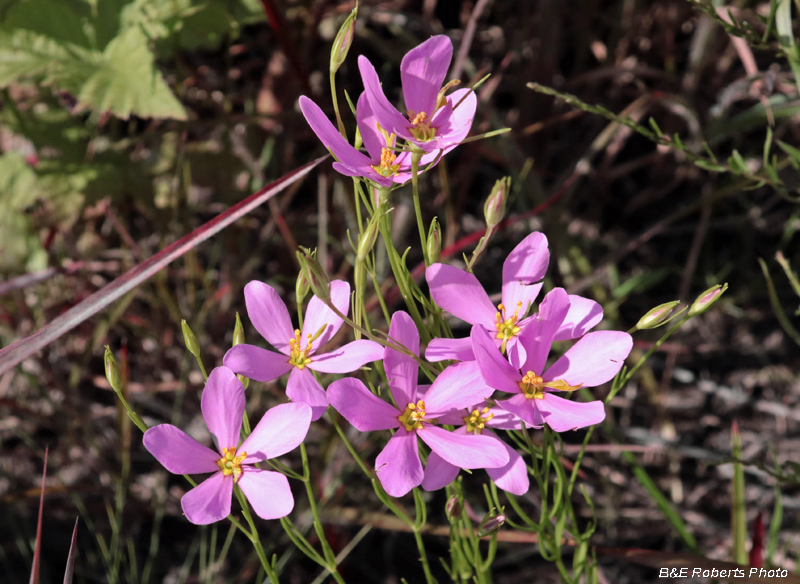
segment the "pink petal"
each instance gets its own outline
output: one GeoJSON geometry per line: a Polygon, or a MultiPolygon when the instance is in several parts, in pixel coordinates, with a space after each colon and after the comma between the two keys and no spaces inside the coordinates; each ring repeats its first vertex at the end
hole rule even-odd
{"type": "Polygon", "coordinates": [[[294,338],[292,323],[286,306],[278,294],[271,286],[259,281],[252,281],[245,286],[244,294],[248,315],[256,330],[275,348],[286,355],[290,355],[289,340],[294,338]]]}
{"type": "Polygon", "coordinates": [[[328,398],[330,403],[349,423],[362,432],[384,430],[400,427],[398,417],[402,414],[396,408],[372,394],[361,381],[354,378],[345,378],[334,382],[328,388],[328,398]]]}
{"type": "Polygon", "coordinates": [[[570,385],[582,384],[587,387],[593,387],[606,382],[613,378],[621,368],[632,347],[632,337],[627,333],[619,331],[599,331],[589,333],[584,336],[547,370],[542,376],[547,381],[563,379],[570,385]]]}
{"type": "Polygon", "coordinates": [[[487,384],[496,389],[510,393],[517,393],[521,391],[519,386],[522,376],[502,355],[487,331],[480,324],[472,327],[471,336],[475,356],[483,379],[487,384]]]}
{"type": "Polygon", "coordinates": [[[184,513],[189,521],[198,525],[207,525],[221,520],[230,515],[232,494],[234,482],[232,476],[225,477],[221,472],[217,472],[210,477],[192,489],[181,498],[181,505],[184,513]]]}
{"type": "Polygon", "coordinates": [[[369,166],[371,163],[370,159],[358,151],[344,139],[328,118],[316,104],[305,96],[300,96],[299,101],[299,106],[307,122],[317,136],[333,154],[339,162],[350,168],[369,166]]]}
{"type": "Polygon", "coordinates": [[[224,366],[229,368],[236,373],[259,382],[269,382],[289,372],[293,367],[289,362],[289,357],[283,354],[270,351],[248,344],[240,344],[229,349],[223,359],[224,366]]]}
{"type": "Polygon", "coordinates": [[[498,406],[512,414],[521,420],[528,428],[541,428],[544,423],[544,419],[534,403],[541,400],[527,398],[521,393],[506,400],[499,400],[496,402],[498,406]]]}
{"type": "Polygon", "coordinates": [[[426,348],[425,355],[425,359],[430,362],[436,362],[445,360],[468,361],[473,361],[475,358],[472,347],[472,341],[470,337],[459,339],[435,338],[430,341],[426,348]]]}
{"type": "Polygon", "coordinates": [[[286,390],[286,394],[293,402],[304,403],[310,406],[312,410],[312,421],[315,421],[322,417],[328,406],[328,402],[325,392],[309,369],[305,369],[293,368],[288,380],[286,390]]]}
{"type": "MultiPolygon", "coordinates": [[[[314,336],[324,326],[324,332],[313,343],[313,347],[310,353],[312,355],[322,347],[336,334],[343,323],[342,319],[338,316],[321,300],[317,296],[313,296],[307,307],[302,333],[302,347],[306,347],[308,335],[314,336]]],[[[332,304],[344,315],[348,315],[350,303],[350,287],[348,283],[340,280],[335,280],[330,283],[330,295],[332,304]]]]}
{"type": "Polygon", "coordinates": [[[459,89],[447,96],[447,104],[441,108],[433,118],[431,125],[437,129],[436,139],[427,144],[426,151],[444,149],[445,153],[453,149],[465,139],[469,133],[474,119],[477,106],[477,97],[471,89],[459,89]]]}
{"type": "Polygon", "coordinates": [[[383,147],[387,146],[386,142],[382,134],[378,130],[377,126],[378,122],[370,105],[366,92],[362,92],[358,100],[356,108],[356,116],[358,128],[362,138],[363,143],[373,163],[379,163],[383,147]]]}
{"type": "Polygon", "coordinates": [[[443,35],[437,35],[420,44],[405,55],[401,63],[400,69],[405,105],[407,110],[417,113],[424,112],[430,116],[433,112],[435,107],[438,93],[444,82],[452,57],[453,50],[452,43],[449,38],[443,35]]]}
{"type": "Polygon", "coordinates": [[[521,368],[523,372],[532,371],[537,374],[541,375],[546,363],[556,333],[567,314],[569,309],[569,300],[566,291],[562,288],[555,288],[546,295],[541,303],[539,312],[524,329],[518,337],[518,343],[524,346],[526,359],[521,368]]]}
{"type": "Polygon", "coordinates": [[[368,363],[380,360],[384,354],[384,348],[379,344],[369,340],[364,339],[351,342],[333,351],[322,354],[313,355],[311,362],[307,365],[309,369],[325,373],[348,373],[356,370],[368,363]]]}
{"type": "Polygon", "coordinates": [[[238,447],[243,414],[245,409],[245,389],[232,370],[224,366],[215,368],[210,373],[201,398],[201,409],[206,423],[218,448],[234,448],[238,447]]]}
{"type": "Polygon", "coordinates": [[[460,468],[471,469],[504,466],[508,461],[508,454],[506,450],[497,438],[479,435],[464,435],[451,432],[435,426],[426,425],[423,429],[415,431],[419,437],[435,452],[448,462],[460,468]]]}
{"type": "Polygon", "coordinates": [[[460,470],[459,467],[453,465],[446,461],[434,452],[430,452],[424,473],[424,477],[421,485],[424,490],[431,491],[438,490],[450,484],[457,477],[460,470]]]}
{"type": "Polygon", "coordinates": [[[250,464],[278,457],[296,448],[305,438],[309,428],[312,414],[310,407],[304,403],[284,403],[276,406],[268,410],[240,447],[239,452],[246,452],[248,455],[244,462],[250,464]]]}
{"type": "MultiPolygon", "coordinates": [[[[518,496],[524,495],[528,491],[530,486],[528,472],[526,464],[518,452],[502,441],[498,438],[509,454],[509,461],[505,466],[497,468],[487,468],[486,471],[497,486],[506,491],[518,496]]],[[[486,435],[494,435],[490,433],[486,435]]]]}
{"type": "Polygon", "coordinates": [[[418,452],[416,432],[410,433],[400,427],[376,459],[376,471],[379,479],[385,491],[391,496],[400,497],[406,494],[413,488],[421,484],[424,475],[418,452]]]}
{"type": "MultiPolygon", "coordinates": [[[[409,403],[416,401],[418,374],[418,364],[413,358],[387,346],[384,351],[383,362],[390,389],[398,407],[403,408],[409,403]]],[[[411,351],[416,355],[419,355],[420,345],[419,333],[414,322],[408,314],[402,311],[396,311],[392,317],[389,332],[389,339],[411,351]]]]}
{"type": "Polygon", "coordinates": [[[374,181],[384,187],[389,187],[395,182],[404,182],[409,179],[407,178],[401,181],[394,181],[393,179],[398,177],[398,175],[392,178],[384,177],[376,172],[371,166],[348,167],[343,164],[335,161],[332,165],[333,169],[345,176],[354,177],[364,177],[374,181]]]}
{"type": "Polygon", "coordinates": [[[569,299],[570,305],[569,310],[562,324],[556,334],[554,340],[559,341],[579,338],[584,335],[601,321],[603,317],[603,309],[597,302],[577,295],[569,295],[569,299]]]}
{"type": "Polygon", "coordinates": [[[517,245],[507,257],[503,265],[503,280],[502,299],[507,311],[513,312],[516,308],[518,302],[522,302],[520,316],[528,311],[529,307],[535,300],[541,288],[541,281],[544,277],[549,263],[549,253],[547,237],[541,232],[533,232],[517,245]]]}
{"type": "Polygon", "coordinates": [[[220,457],[218,453],[201,444],[173,425],[163,424],[148,429],[144,434],[143,441],[145,447],[167,470],[175,474],[190,474],[214,472],[218,470],[216,462],[220,457]]]}
{"type": "Polygon", "coordinates": [[[294,499],[286,476],[277,472],[262,470],[252,466],[248,466],[240,478],[238,483],[255,513],[264,520],[276,519],[287,516],[292,510],[294,506],[294,499]]]}
{"type": "Polygon", "coordinates": [[[556,432],[562,432],[600,423],[605,419],[605,409],[602,401],[596,401],[585,403],[573,401],[561,398],[551,393],[546,393],[543,398],[536,400],[536,405],[548,426],[556,432]]]}
{"type": "Polygon", "coordinates": [[[510,412],[498,407],[490,407],[488,412],[494,415],[486,424],[487,427],[496,429],[509,430],[519,430],[521,427],[521,422],[520,418],[510,412]]]}
{"type": "Polygon", "coordinates": [[[494,330],[496,309],[492,304],[487,294],[474,275],[448,265],[438,263],[430,266],[426,271],[426,276],[430,289],[431,294],[438,305],[454,316],[471,324],[481,324],[490,330],[494,330]]]}
{"type": "Polygon", "coordinates": [[[358,64],[365,90],[375,116],[382,127],[390,133],[395,133],[399,138],[414,139],[408,130],[410,123],[388,100],[383,92],[377,73],[367,58],[362,55],[358,59],[358,64]]]}
{"type": "Polygon", "coordinates": [[[425,399],[426,410],[433,418],[439,413],[444,413],[451,410],[460,410],[489,399],[494,392],[494,388],[488,386],[481,375],[480,367],[476,361],[470,361],[449,366],[435,379],[429,391],[426,392],[425,399]]]}

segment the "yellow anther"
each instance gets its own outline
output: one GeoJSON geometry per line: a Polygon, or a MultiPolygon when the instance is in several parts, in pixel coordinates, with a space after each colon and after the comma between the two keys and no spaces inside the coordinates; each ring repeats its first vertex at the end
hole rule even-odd
{"type": "Polygon", "coordinates": [[[485,427],[485,424],[494,417],[494,414],[489,414],[489,407],[484,407],[482,410],[474,409],[467,417],[463,418],[468,432],[475,434],[480,434],[485,427]]]}
{"type": "Polygon", "coordinates": [[[510,316],[506,317],[506,311],[505,307],[502,303],[498,305],[498,311],[495,317],[495,324],[497,332],[496,338],[502,340],[501,348],[501,352],[505,353],[508,340],[514,337],[520,333],[521,329],[517,324],[519,318],[519,314],[522,307],[522,302],[518,300],[516,311],[510,316]]]}
{"type": "Polygon", "coordinates": [[[222,451],[223,456],[216,462],[225,477],[233,475],[234,482],[237,482],[242,474],[241,464],[247,456],[247,453],[243,451],[237,457],[236,452],[236,447],[223,447],[222,451]]]}
{"type": "Polygon", "coordinates": [[[406,407],[402,415],[397,418],[407,431],[423,428],[423,423],[426,413],[424,400],[420,400],[415,403],[409,403],[406,407]]]}
{"type": "Polygon", "coordinates": [[[428,118],[428,114],[425,112],[416,113],[412,111],[407,111],[408,117],[411,123],[410,132],[417,140],[425,142],[433,139],[436,135],[436,128],[429,125],[428,118]]]}
{"type": "Polygon", "coordinates": [[[544,397],[544,388],[549,388],[561,391],[575,391],[584,385],[580,384],[574,386],[569,385],[564,379],[548,381],[544,381],[543,378],[537,375],[533,371],[528,371],[524,376],[519,384],[519,386],[526,398],[533,399],[540,399],[544,397]]]}
{"type": "Polygon", "coordinates": [[[311,362],[309,354],[312,349],[312,343],[324,330],[324,325],[315,335],[307,334],[307,340],[305,348],[301,350],[301,331],[297,329],[294,332],[294,338],[289,340],[290,350],[290,356],[289,363],[297,367],[301,370],[311,362]]]}

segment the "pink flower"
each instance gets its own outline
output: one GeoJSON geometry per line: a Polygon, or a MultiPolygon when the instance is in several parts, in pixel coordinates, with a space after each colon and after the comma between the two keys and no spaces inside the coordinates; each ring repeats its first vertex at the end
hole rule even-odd
{"type": "Polygon", "coordinates": [[[264,519],[274,519],[286,516],[291,512],[294,502],[287,478],[282,474],[257,468],[254,464],[283,455],[297,447],[305,439],[311,420],[311,409],[306,404],[282,404],[268,410],[246,440],[239,446],[240,432],[245,405],[245,390],[232,371],[224,366],[212,370],[202,395],[201,404],[203,416],[216,444],[216,452],[199,443],[175,426],[164,424],[150,428],[144,435],[143,443],[148,450],[168,471],[177,474],[215,473],[184,495],[180,502],[188,520],[199,525],[209,524],[227,517],[231,511],[231,500],[234,484],[240,487],[257,515],[264,519]]]}
{"type": "MultiPolygon", "coordinates": [[[[532,232],[512,250],[503,263],[502,278],[502,301],[497,307],[493,306],[489,296],[473,274],[445,264],[432,264],[425,273],[433,299],[446,311],[469,324],[480,325],[492,332],[495,345],[519,361],[525,361],[524,348],[518,342],[519,337],[534,317],[525,318],[541,289],[543,279],[549,263],[548,243],[545,235],[539,232],[532,232]]],[[[596,302],[574,295],[569,295],[569,311],[556,333],[554,340],[566,340],[580,337],[602,320],[603,310],[596,302]]],[[[474,357],[471,338],[457,339],[436,338],[427,345],[425,356],[430,361],[448,360],[471,361],[474,357]]]]}
{"type": "Polygon", "coordinates": [[[470,131],[478,102],[473,91],[469,89],[459,89],[448,95],[443,94],[453,83],[442,87],[452,58],[453,49],[450,39],[442,34],[431,38],[407,53],[402,60],[400,70],[407,116],[400,113],[388,100],[383,92],[376,70],[365,56],[359,56],[358,63],[366,93],[378,123],[387,132],[403,139],[429,153],[439,150],[446,151],[461,143],[470,131]]]}
{"type": "MultiPolygon", "coordinates": [[[[389,404],[370,392],[361,381],[348,377],[329,385],[328,394],[331,405],[360,431],[397,430],[376,460],[376,470],[382,485],[390,496],[400,497],[423,482],[423,471],[418,450],[418,437],[443,459],[459,468],[502,467],[508,463],[509,455],[504,445],[498,439],[487,436],[468,436],[451,432],[434,425],[438,417],[489,398],[493,390],[482,380],[476,362],[452,365],[439,375],[421,400],[417,385],[418,367],[414,358],[387,347],[384,354],[384,365],[392,395],[399,408],[389,404]]],[[[392,318],[389,335],[392,340],[419,355],[419,334],[411,318],[404,312],[396,312],[392,318]]]]}
{"type": "Polygon", "coordinates": [[[592,332],[585,335],[549,367],[545,366],[551,346],[570,311],[571,298],[562,288],[556,288],[546,295],[534,320],[518,338],[524,350],[509,354],[508,361],[499,352],[488,331],[480,324],[473,326],[471,337],[475,356],[483,378],[491,387],[515,395],[509,399],[496,401],[498,406],[520,418],[530,427],[540,427],[546,424],[558,432],[580,428],[601,422],[606,416],[602,401],[583,403],[568,400],[557,396],[554,392],[570,392],[583,387],[593,387],[611,380],[621,368],[632,347],[632,337],[625,332],[613,331],[592,332]],[[518,355],[525,355],[521,361],[518,355]]]}
{"type": "MultiPolygon", "coordinates": [[[[271,381],[291,371],[285,392],[292,401],[305,403],[312,407],[313,420],[319,419],[327,409],[328,403],[325,392],[310,370],[326,373],[345,373],[354,371],[367,363],[381,359],[384,348],[371,340],[356,340],[330,352],[318,352],[333,337],[344,322],[328,306],[315,296],[309,302],[302,331],[293,329],[287,308],[275,290],[264,282],[252,281],[245,288],[245,297],[248,314],[255,328],[279,353],[246,344],[237,345],[228,351],[222,362],[236,373],[261,382],[271,381]]],[[[343,315],[348,313],[350,290],[349,283],[338,280],[331,282],[331,301],[343,315]]]]}

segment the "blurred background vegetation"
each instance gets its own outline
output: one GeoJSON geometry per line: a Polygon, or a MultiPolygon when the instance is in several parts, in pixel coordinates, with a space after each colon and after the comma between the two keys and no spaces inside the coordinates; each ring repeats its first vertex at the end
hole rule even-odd
{"type": "MultiPolygon", "coordinates": [[[[547,286],[562,286],[603,303],[608,327],[627,330],[651,307],[676,298],[689,303],[710,285],[727,281],[731,288],[713,310],[680,330],[609,406],[609,423],[594,436],[580,476],[596,506],[596,545],[697,553],[739,562],[731,519],[734,466],[744,469],[743,503],[749,547],[762,524],[765,561],[797,572],[800,547],[800,336],[799,332],[800,116],[797,4],[788,0],[721,2],[673,0],[560,1],[368,0],[360,3],[355,42],[337,83],[355,101],[362,88],[354,57],[364,53],[375,63],[388,93],[399,99],[398,63],[406,51],[433,34],[448,34],[456,47],[453,76],[471,84],[491,72],[481,88],[473,134],[509,127],[510,133],[460,146],[426,177],[425,221],[440,217],[446,247],[483,228],[482,204],[496,178],[512,175],[511,217],[475,270],[488,289],[499,290],[501,259],[532,229],[546,232],[553,252],[547,286]],[[733,421],[741,431],[743,466],[729,463],[733,421]]],[[[331,41],[354,3],[324,0],[0,0],[0,347],[30,334],[105,284],[266,184],[325,152],[296,108],[303,93],[331,112],[327,73],[331,41]]],[[[28,579],[44,447],[50,447],[45,520],[43,582],[61,578],[74,518],[80,515],[76,582],[252,582],[259,566],[246,541],[222,526],[197,529],[182,518],[178,501],[187,484],[163,471],[144,450],[103,375],[102,344],[117,353],[131,402],[150,424],[171,421],[202,438],[198,404],[203,378],[183,346],[179,320],[186,318],[200,340],[206,366],[218,365],[230,344],[236,310],[245,316],[242,288],[251,279],[267,280],[293,302],[296,246],[312,247],[332,274],[348,279],[354,257],[345,233],[353,228],[352,183],[324,164],[305,180],[186,255],[133,292],[0,378],[0,581],[22,582],[28,579]]],[[[331,428],[321,422],[313,427],[309,445],[332,543],[338,551],[359,537],[341,571],[352,582],[419,581],[413,538],[352,512],[380,512],[369,487],[348,479],[356,472],[331,428]]],[[[496,564],[496,582],[557,582],[559,576],[530,543],[502,543],[496,564]]],[[[289,582],[313,582],[318,569],[295,556],[276,525],[263,525],[289,582]]],[[[658,571],[598,555],[601,578],[619,583],[654,581],[658,571]]],[[[399,190],[393,198],[396,241],[414,246],[413,218],[408,193],[399,190]]],[[[283,398],[281,384],[251,384],[249,409],[259,414],[283,398]]],[[[649,350],[658,333],[637,333],[634,354],[649,350]]],[[[440,495],[431,496],[431,523],[444,524],[440,495]]],[[[430,537],[430,554],[446,553],[446,539],[430,537]]],[[[299,505],[292,518],[307,529],[310,515],[299,505]]],[[[407,259],[412,267],[422,259],[415,246],[407,259]]],[[[579,444],[583,433],[565,436],[566,444],[579,444]]],[[[244,317],[248,340],[259,339],[244,317]]]]}

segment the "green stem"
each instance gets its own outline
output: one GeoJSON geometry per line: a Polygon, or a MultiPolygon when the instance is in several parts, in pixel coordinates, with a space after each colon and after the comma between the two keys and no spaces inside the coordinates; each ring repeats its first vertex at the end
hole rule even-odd
{"type": "Polygon", "coordinates": [[[347,140],[346,132],[340,113],[338,104],[338,100],[336,90],[335,75],[335,71],[332,70],[330,73],[330,83],[332,100],[333,104],[338,127],[340,133],[345,140],[347,140]]]}
{"type": "Polygon", "coordinates": [[[422,250],[426,268],[430,265],[427,246],[427,236],[422,216],[419,192],[419,165],[423,152],[415,150],[412,155],[412,187],[413,201],[422,250]]]}
{"type": "Polygon", "coordinates": [[[242,509],[243,515],[250,528],[250,539],[253,544],[262,566],[269,579],[271,584],[278,584],[278,576],[274,568],[268,559],[261,543],[259,535],[252,518],[247,500],[238,485],[235,488],[236,495],[239,500],[242,509]]]}

